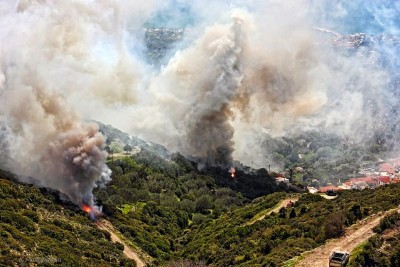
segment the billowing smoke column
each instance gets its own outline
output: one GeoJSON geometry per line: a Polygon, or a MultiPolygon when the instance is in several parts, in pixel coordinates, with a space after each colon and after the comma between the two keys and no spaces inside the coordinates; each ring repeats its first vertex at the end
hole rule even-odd
{"type": "MultiPolygon", "coordinates": [[[[59,6],[71,12],[84,9],[84,4],[74,0],[56,7],[51,1],[1,1],[0,6],[0,102],[0,166],[18,174],[22,180],[58,190],[70,198],[73,202],[82,207],[86,205],[95,211],[92,192],[93,188],[109,181],[111,172],[105,163],[108,154],[103,150],[106,138],[98,131],[98,125],[83,122],[82,118],[71,104],[70,94],[90,86],[91,82],[85,81],[85,76],[74,77],[74,72],[89,73],[79,62],[88,59],[90,47],[85,47],[85,42],[90,44],[90,34],[85,33],[81,27],[65,17],[69,13],[55,12],[59,6]]],[[[78,105],[86,105],[83,101],[78,105]]],[[[85,13],[90,17],[90,12],[85,13]]]]}
{"type": "MultiPolygon", "coordinates": [[[[53,91],[45,89],[45,85],[31,79],[28,83],[18,80],[18,76],[9,75],[9,84],[2,86],[1,97],[5,104],[0,107],[1,120],[2,150],[3,158],[2,162],[6,167],[20,175],[21,179],[35,183],[39,185],[56,189],[68,196],[72,201],[80,206],[87,205],[94,207],[92,191],[94,187],[104,184],[109,181],[111,172],[105,163],[107,153],[103,150],[105,143],[105,138],[98,130],[97,125],[81,123],[78,116],[65,106],[65,102],[53,91]],[[14,82],[16,87],[12,88],[14,82]]],[[[34,72],[24,77],[35,76],[34,72]]]]}
{"type": "MultiPolygon", "coordinates": [[[[196,40],[193,46],[177,53],[151,84],[151,89],[155,96],[156,104],[167,117],[163,121],[168,121],[177,128],[180,136],[171,139],[176,147],[187,155],[192,156],[199,162],[199,167],[212,166],[231,167],[233,163],[233,153],[235,149],[235,143],[243,143],[244,135],[246,131],[252,134],[252,127],[267,126],[272,123],[279,132],[292,120],[312,113],[320,108],[326,101],[323,87],[316,89],[322,82],[315,71],[319,63],[314,59],[315,54],[312,50],[312,37],[301,28],[290,29],[287,24],[287,32],[294,35],[285,36],[286,46],[278,46],[275,42],[280,39],[274,36],[274,32],[265,31],[263,24],[257,24],[252,14],[236,9],[231,12],[229,23],[214,25],[206,28],[203,35],[196,40]],[[271,41],[270,36],[274,37],[271,41]]],[[[166,126],[160,126],[161,130],[166,126]]]]}
{"type": "Polygon", "coordinates": [[[233,140],[234,130],[229,120],[233,114],[231,110],[231,103],[240,85],[242,78],[240,68],[240,54],[241,20],[235,17],[233,24],[229,29],[228,34],[217,40],[211,45],[215,47],[210,56],[208,64],[212,65],[217,64],[215,69],[205,84],[200,84],[200,89],[202,93],[196,105],[189,111],[186,124],[187,132],[187,136],[188,154],[195,157],[200,163],[199,167],[219,165],[228,168],[233,163],[232,153],[234,149],[234,144],[233,140]]]}
{"type": "Polygon", "coordinates": [[[48,152],[41,161],[48,167],[45,171],[50,173],[48,174],[44,173],[42,177],[46,180],[45,184],[51,187],[56,188],[63,192],[70,197],[72,201],[81,205],[88,205],[93,208],[93,202],[92,189],[98,185],[102,186],[109,181],[111,172],[105,164],[107,153],[103,150],[105,139],[103,135],[98,132],[98,126],[88,124],[86,125],[78,125],[55,136],[55,140],[50,142],[48,152]],[[52,177],[58,175],[57,181],[52,177]]]}
{"type": "MultiPolygon", "coordinates": [[[[53,187],[63,192],[79,205],[92,205],[91,189],[109,179],[109,170],[104,164],[106,155],[103,151],[104,139],[95,126],[85,123],[83,119],[96,119],[146,139],[166,145],[170,150],[179,151],[197,160],[200,167],[217,166],[229,168],[236,159],[249,163],[264,156],[260,146],[264,131],[277,136],[296,129],[320,128],[351,137],[375,131],[376,123],[388,119],[387,107],[399,105],[394,94],[399,87],[391,84],[391,75],[395,72],[397,52],[378,47],[393,56],[376,64],[377,53],[361,47],[354,49],[335,49],[325,43],[333,38],[331,33],[314,29],[327,27],[345,34],[345,27],[334,28],[344,18],[354,31],[357,22],[352,16],[362,1],[278,1],[274,0],[262,1],[241,0],[221,1],[156,0],[140,1],[107,0],[95,1],[75,0],[67,1],[45,0],[0,1],[0,164],[19,174],[34,177],[41,185],[53,187]],[[177,20],[193,23],[176,50],[169,52],[169,62],[164,66],[155,68],[145,62],[144,24],[156,21],[157,15],[169,8],[173,17],[172,7],[177,3],[186,7],[180,9],[179,16],[194,16],[177,20]]],[[[363,7],[363,12],[373,12],[380,24],[378,28],[382,33],[395,19],[386,10],[394,8],[370,2],[363,7]]],[[[400,31],[389,27],[395,35],[400,31]]],[[[368,26],[367,30],[378,29],[368,26]]]]}
{"type": "MultiPolygon", "coordinates": [[[[150,82],[150,92],[155,96],[143,113],[153,110],[149,129],[144,123],[131,128],[153,140],[163,143],[167,140],[168,146],[195,157],[202,166],[213,165],[228,167],[232,158],[239,159],[249,164],[255,160],[258,167],[265,166],[265,152],[260,145],[264,131],[275,136],[306,129],[318,129],[349,137],[358,142],[363,142],[384,125],[394,115],[390,113],[399,103],[394,93],[399,88],[392,84],[391,73],[396,72],[391,61],[399,57],[394,49],[379,45],[377,41],[375,47],[368,45],[367,40],[359,47],[349,46],[349,41],[358,37],[333,36],[332,32],[314,28],[329,25],[333,31],[336,25],[341,29],[353,29],[357,23],[361,28],[365,18],[352,18],[352,12],[357,5],[345,2],[284,1],[262,1],[231,1],[244,8],[232,9],[217,1],[210,5],[193,4],[206,20],[206,26],[187,46],[174,54],[167,65],[150,82]],[[341,18],[345,18],[349,26],[338,25],[341,18]]],[[[362,12],[375,14],[378,23],[387,23],[379,26],[382,32],[395,32],[390,23],[395,18],[385,17],[385,10],[399,8],[372,3],[362,8],[362,12]]]]}

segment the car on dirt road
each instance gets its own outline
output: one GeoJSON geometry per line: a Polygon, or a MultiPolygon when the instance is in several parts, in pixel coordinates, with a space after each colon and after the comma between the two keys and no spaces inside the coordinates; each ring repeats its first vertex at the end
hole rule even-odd
{"type": "Polygon", "coordinates": [[[337,192],[336,192],[333,190],[328,190],[326,193],[327,196],[337,196],[337,192]]]}
{"type": "Polygon", "coordinates": [[[346,252],[336,251],[334,251],[331,255],[329,259],[329,267],[345,267],[349,261],[350,254],[346,252]]]}

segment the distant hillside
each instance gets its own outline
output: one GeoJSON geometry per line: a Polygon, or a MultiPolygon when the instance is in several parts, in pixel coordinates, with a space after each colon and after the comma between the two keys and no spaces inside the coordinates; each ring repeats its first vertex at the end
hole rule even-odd
{"type": "Polygon", "coordinates": [[[354,177],[362,168],[375,168],[380,159],[384,159],[393,156],[397,156],[396,151],[393,151],[394,145],[392,139],[391,141],[384,136],[380,136],[376,135],[372,136],[370,141],[364,143],[360,143],[349,137],[343,137],[321,131],[304,131],[295,133],[281,137],[272,137],[266,134],[261,148],[268,152],[265,161],[280,170],[302,168],[294,176],[295,180],[307,185],[313,185],[313,180],[317,180],[322,185],[330,182],[334,183],[340,179],[344,179],[348,177],[354,177]]]}
{"type": "Polygon", "coordinates": [[[107,140],[107,144],[109,145],[113,142],[117,142],[121,145],[120,149],[123,150],[125,145],[129,145],[133,148],[137,147],[138,148],[145,150],[149,152],[165,159],[168,159],[170,155],[169,151],[163,146],[150,141],[145,141],[137,137],[128,135],[128,134],[121,131],[117,129],[110,125],[105,125],[100,122],[95,121],[99,126],[101,132],[106,136],[107,140]]]}

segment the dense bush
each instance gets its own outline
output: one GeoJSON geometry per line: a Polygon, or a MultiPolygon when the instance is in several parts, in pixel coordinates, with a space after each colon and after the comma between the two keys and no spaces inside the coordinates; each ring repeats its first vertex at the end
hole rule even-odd
{"type": "Polygon", "coordinates": [[[400,213],[396,211],[394,211],[385,216],[376,227],[374,227],[373,231],[379,234],[383,233],[386,229],[395,228],[399,228],[400,226],[400,213]]]}
{"type": "Polygon", "coordinates": [[[125,259],[122,253],[114,244],[110,242],[106,235],[95,226],[86,215],[77,210],[75,206],[67,203],[56,204],[54,195],[45,189],[39,190],[33,186],[13,183],[0,174],[0,191],[2,195],[0,206],[0,266],[7,266],[55,266],[115,266],[121,264],[121,266],[135,266],[135,262],[125,259]]]}
{"type": "MultiPolygon", "coordinates": [[[[285,195],[273,194],[253,201],[253,203],[224,214],[213,222],[202,224],[198,229],[194,229],[183,239],[181,257],[197,260],[204,260],[216,266],[228,266],[234,264],[241,266],[282,266],[284,262],[323,243],[328,239],[342,236],[346,224],[350,225],[370,214],[396,207],[398,202],[397,195],[400,191],[400,185],[392,185],[374,190],[352,191],[340,192],[338,197],[333,200],[327,200],[317,195],[303,194],[291,209],[283,208],[276,214],[272,214],[250,225],[245,223],[257,218],[257,214],[275,205],[285,195]],[[211,249],[203,244],[215,244],[215,246],[211,249]]],[[[380,227],[385,228],[398,225],[398,213],[389,216],[381,222],[380,227]]],[[[388,261],[397,262],[396,251],[388,261]]],[[[388,264],[389,265],[360,265],[363,266],[397,266],[388,264]]],[[[368,253],[364,253],[362,257],[367,257],[368,253]]],[[[371,262],[370,259],[362,259],[367,262],[371,262]]]]}

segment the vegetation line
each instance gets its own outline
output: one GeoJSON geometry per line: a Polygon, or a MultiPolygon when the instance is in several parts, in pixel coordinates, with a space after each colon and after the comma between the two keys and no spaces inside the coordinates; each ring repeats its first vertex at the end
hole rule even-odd
{"type": "Polygon", "coordinates": [[[388,213],[395,209],[390,210],[382,213],[375,214],[366,219],[365,219],[350,227],[346,231],[345,235],[337,239],[332,240],[317,248],[313,250],[305,256],[303,260],[296,265],[297,267],[308,266],[311,262],[317,266],[321,266],[327,263],[330,255],[333,251],[352,251],[361,244],[367,240],[375,234],[372,229],[379,224],[382,218],[388,213]]]}
{"type": "Polygon", "coordinates": [[[253,224],[258,221],[262,220],[267,216],[274,212],[274,213],[278,213],[281,208],[284,208],[288,206],[288,205],[292,205],[296,202],[297,202],[299,198],[297,197],[290,197],[292,198],[288,198],[281,201],[274,207],[269,209],[264,210],[255,215],[252,219],[244,224],[244,226],[252,225],[253,224]]]}
{"type": "Polygon", "coordinates": [[[125,256],[135,261],[137,266],[138,267],[145,267],[146,265],[144,261],[142,260],[137,252],[123,240],[121,239],[109,221],[102,219],[104,220],[98,221],[96,223],[97,227],[102,230],[104,230],[110,233],[112,241],[121,243],[124,247],[124,248],[123,252],[125,256]]]}

